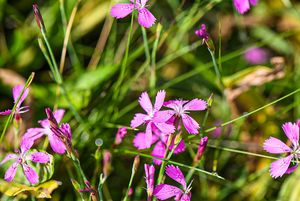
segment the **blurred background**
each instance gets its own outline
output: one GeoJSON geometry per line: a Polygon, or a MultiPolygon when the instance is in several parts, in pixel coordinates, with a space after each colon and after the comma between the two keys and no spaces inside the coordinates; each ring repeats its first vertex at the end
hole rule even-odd
{"type": "MultiPolygon", "coordinates": [[[[68,110],[62,122],[70,122],[73,133],[73,143],[83,164],[83,168],[93,184],[97,184],[102,168],[101,157],[95,157],[98,150],[110,150],[113,154],[110,174],[104,186],[105,200],[121,200],[128,185],[134,155],[129,154],[123,150],[135,150],[132,141],[136,132],[129,130],[122,144],[117,147],[112,147],[118,127],[129,126],[134,114],[142,111],[137,102],[140,93],[147,90],[153,97],[158,89],[166,89],[168,100],[180,98],[189,100],[195,98],[207,99],[214,93],[213,103],[204,129],[216,126],[245,114],[278,99],[300,87],[300,1],[284,0],[262,0],[243,16],[237,13],[231,0],[181,0],[149,1],[149,8],[157,19],[157,23],[151,28],[145,31],[152,58],[146,57],[142,30],[135,19],[134,23],[125,78],[122,84],[118,87],[119,95],[115,97],[116,85],[125,51],[129,30],[130,16],[118,21],[109,16],[110,7],[118,1],[100,0],[42,0],[36,1],[39,5],[44,21],[48,38],[61,71],[70,100],[66,100],[58,91],[48,64],[39,47],[38,40],[41,36],[32,11],[33,1],[26,0],[18,1],[0,0],[0,111],[13,107],[11,90],[13,86],[24,83],[31,73],[35,71],[35,76],[30,88],[30,95],[24,103],[30,106],[30,112],[23,115],[23,133],[28,128],[38,126],[37,121],[45,118],[44,107],[63,108],[68,110]],[[215,53],[218,65],[221,69],[224,88],[219,85],[213,69],[211,57],[206,46],[194,33],[203,22],[206,26],[216,48],[215,53]],[[70,109],[70,101],[83,121],[78,121],[70,109]],[[97,139],[104,142],[100,149],[95,143],[97,139]],[[64,45],[65,36],[69,37],[68,46],[64,45]],[[67,51],[65,58],[61,56],[64,47],[67,51]],[[155,79],[151,84],[150,77],[155,79]]],[[[231,150],[241,150],[247,152],[266,154],[262,149],[263,141],[271,135],[286,141],[281,125],[285,122],[295,122],[300,116],[300,94],[297,93],[250,116],[205,134],[209,137],[209,145],[198,167],[210,172],[215,172],[227,180],[222,180],[197,172],[193,176],[192,200],[298,200],[300,195],[299,170],[292,174],[276,180],[270,177],[268,170],[272,160],[247,154],[235,153],[231,150]]],[[[77,200],[78,195],[64,169],[72,170],[72,166],[65,157],[55,156],[55,170],[52,178],[63,183],[52,193],[52,200],[77,200]]],[[[151,159],[141,157],[141,163],[137,174],[134,178],[132,200],[146,200],[143,163],[151,163],[151,159]]],[[[173,161],[191,165],[199,139],[188,140],[185,132],[184,137],[188,145],[185,153],[172,157],[173,161]]],[[[0,155],[2,159],[6,153],[16,149],[11,129],[9,129],[1,146],[0,155]]],[[[200,123],[203,119],[205,112],[197,112],[190,114],[200,123]]],[[[0,117],[1,132],[6,120],[6,117],[0,117]]],[[[8,197],[4,195],[1,200],[17,200],[8,197]]],[[[2,167],[0,171],[2,178],[6,169],[2,167]]],[[[152,150],[142,150],[148,155],[152,150]]],[[[185,174],[190,169],[182,169],[185,174]]]]}

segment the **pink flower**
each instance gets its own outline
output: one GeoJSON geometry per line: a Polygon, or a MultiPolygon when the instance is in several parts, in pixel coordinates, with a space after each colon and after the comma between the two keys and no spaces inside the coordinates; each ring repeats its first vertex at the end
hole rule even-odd
{"type": "MultiPolygon", "coordinates": [[[[170,136],[162,133],[157,129],[154,130],[154,134],[152,137],[152,141],[150,147],[152,144],[156,144],[155,145],[152,151],[151,155],[155,157],[153,160],[154,164],[159,165],[163,162],[162,161],[156,158],[159,158],[164,159],[165,153],[166,153],[168,138],[170,136]]],[[[135,137],[133,141],[134,146],[139,149],[144,149],[148,148],[145,140],[146,136],[146,134],[142,132],[139,132],[135,137]]],[[[185,145],[184,140],[181,140],[174,151],[174,154],[178,154],[184,152],[185,148],[185,145]]],[[[171,151],[174,145],[174,141],[169,148],[171,151]]]]}
{"type": "Polygon", "coordinates": [[[254,6],[257,5],[258,0],[233,0],[234,5],[236,9],[240,14],[244,14],[245,13],[249,10],[250,10],[250,5],[254,6]]]}
{"type": "Polygon", "coordinates": [[[144,164],[145,173],[146,177],[145,175],[145,179],[147,186],[147,190],[148,200],[151,200],[153,193],[154,188],[154,184],[155,180],[154,181],[155,171],[155,167],[152,165],[144,164]]]}
{"type": "Polygon", "coordinates": [[[247,50],[244,55],[245,60],[249,63],[252,64],[256,65],[257,64],[262,64],[267,62],[268,60],[268,52],[263,48],[254,47],[247,49],[247,50]]]}
{"type": "Polygon", "coordinates": [[[181,184],[183,190],[177,187],[171,185],[165,184],[161,184],[156,186],[154,190],[154,194],[153,195],[157,198],[161,200],[165,200],[174,197],[176,201],[190,201],[191,197],[191,191],[190,193],[191,188],[191,184],[187,187],[186,182],[183,174],[179,168],[179,167],[171,165],[170,165],[166,167],[166,174],[172,179],[180,184],[181,184]]]}
{"type": "Polygon", "coordinates": [[[271,137],[264,142],[264,146],[263,147],[267,152],[275,154],[286,154],[287,156],[278,160],[277,160],[271,164],[270,169],[270,174],[273,178],[277,178],[283,176],[284,174],[288,174],[294,171],[298,166],[297,164],[291,167],[290,168],[290,163],[291,163],[293,159],[298,160],[299,154],[299,127],[298,125],[294,123],[289,122],[284,124],[283,124],[282,128],[285,134],[292,143],[292,148],[291,148],[278,139],[273,137],[271,137]]]}
{"type": "Polygon", "coordinates": [[[127,128],[125,127],[121,127],[123,128],[119,128],[117,132],[115,140],[114,145],[118,145],[122,143],[121,142],[123,141],[123,139],[127,133],[127,128]]]}
{"type": "Polygon", "coordinates": [[[11,182],[14,178],[16,174],[19,165],[22,166],[23,171],[27,179],[31,184],[35,184],[38,183],[39,177],[35,170],[29,166],[27,161],[31,161],[37,163],[47,163],[50,161],[50,157],[47,153],[41,152],[36,152],[29,154],[27,153],[28,149],[25,147],[21,146],[20,153],[16,154],[9,154],[0,162],[0,166],[10,160],[14,161],[12,165],[8,168],[5,174],[4,178],[7,182],[11,182]]]}
{"type": "Polygon", "coordinates": [[[172,114],[170,111],[159,111],[161,108],[164,102],[165,96],[165,91],[158,91],[155,102],[154,107],[153,107],[147,92],[143,92],[139,98],[139,102],[141,106],[146,112],[148,114],[143,114],[139,113],[135,114],[134,118],[131,122],[131,126],[132,128],[136,128],[140,126],[141,124],[145,123],[146,125],[146,131],[145,142],[146,148],[150,148],[152,141],[152,131],[155,129],[159,129],[162,133],[167,134],[173,133],[175,130],[174,126],[166,123],[166,121],[167,121],[171,118],[172,114]]]}
{"type": "MultiPolygon", "coordinates": [[[[26,88],[19,101],[17,105],[16,104],[16,109],[14,114],[14,118],[17,120],[19,120],[21,118],[20,114],[29,111],[28,106],[20,107],[23,102],[28,95],[30,89],[26,88]]],[[[15,104],[20,96],[22,91],[24,87],[25,86],[19,85],[18,85],[14,87],[12,91],[13,95],[14,103],[15,104]]],[[[11,109],[8,109],[4,111],[0,111],[0,115],[10,115],[12,111],[11,109]]]]}
{"type": "Polygon", "coordinates": [[[201,24],[201,28],[195,31],[195,34],[199,37],[203,39],[203,42],[207,42],[209,39],[209,35],[207,31],[206,25],[205,24],[201,24]]]}
{"type": "Polygon", "coordinates": [[[110,151],[106,150],[104,150],[103,153],[103,173],[105,178],[107,178],[108,177],[111,170],[111,158],[112,156],[110,151]]]}
{"type": "MultiPolygon", "coordinates": [[[[37,122],[42,126],[39,128],[32,128],[28,129],[26,133],[23,135],[22,139],[22,143],[26,145],[27,146],[31,147],[35,141],[45,135],[48,136],[49,141],[51,147],[53,151],[59,154],[61,154],[65,153],[66,149],[66,147],[64,143],[60,138],[60,137],[55,134],[51,128],[51,124],[49,120],[48,119],[44,119],[37,122]]],[[[58,123],[62,120],[65,110],[61,109],[57,109],[53,114],[55,121],[58,123]]],[[[64,124],[61,126],[62,130],[70,130],[68,124],[64,124]]],[[[50,111],[52,114],[51,110],[50,111]]]]}
{"type": "Polygon", "coordinates": [[[117,4],[112,7],[111,12],[111,16],[112,16],[118,19],[126,17],[128,15],[133,12],[134,8],[138,10],[138,23],[142,26],[146,28],[149,28],[155,23],[156,19],[152,14],[146,7],[147,6],[146,4],[148,0],[130,0],[131,2],[132,3],[122,4],[117,4]]]}
{"type": "Polygon", "coordinates": [[[208,137],[206,136],[200,139],[200,144],[199,142],[197,153],[195,157],[194,161],[199,161],[201,158],[206,148],[208,140],[208,137]]]}
{"type": "Polygon", "coordinates": [[[193,118],[188,115],[189,111],[199,111],[204,110],[207,108],[207,104],[205,101],[198,99],[194,99],[190,101],[178,100],[172,100],[164,103],[164,106],[173,109],[170,113],[176,117],[177,119],[181,117],[182,122],[188,133],[192,134],[196,134],[198,133],[199,125],[193,118]]]}

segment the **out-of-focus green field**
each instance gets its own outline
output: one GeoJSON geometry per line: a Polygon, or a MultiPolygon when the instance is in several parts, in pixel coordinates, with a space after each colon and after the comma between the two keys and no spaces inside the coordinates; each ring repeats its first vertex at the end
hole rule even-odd
{"type": "MultiPolygon", "coordinates": [[[[295,0],[262,0],[245,15],[236,13],[231,0],[151,0],[149,9],[157,17],[157,23],[146,32],[151,55],[147,57],[145,53],[142,30],[135,19],[124,82],[116,89],[116,84],[125,52],[131,18],[116,20],[109,16],[110,7],[118,1],[100,0],[59,0],[37,1],[44,20],[49,41],[54,51],[56,61],[60,64],[65,35],[70,31],[69,43],[65,47],[67,52],[62,70],[65,85],[72,103],[82,118],[80,123],[70,110],[68,101],[58,92],[49,67],[39,47],[37,38],[41,36],[32,11],[32,1],[0,0],[0,111],[12,106],[11,88],[17,84],[24,84],[31,72],[35,72],[35,77],[30,87],[30,95],[26,102],[31,111],[23,116],[24,129],[37,126],[37,120],[45,118],[44,107],[51,107],[68,109],[63,122],[70,122],[73,133],[73,142],[82,163],[82,167],[93,184],[97,184],[102,166],[101,158],[95,158],[96,147],[95,140],[100,138],[104,141],[101,149],[109,149],[113,154],[111,172],[103,188],[105,200],[121,200],[126,190],[129,181],[134,155],[127,154],[125,150],[136,150],[131,143],[137,131],[129,130],[124,142],[114,150],[112,146],[118,126],[129,126],[134,114],[141,111],[137,101],[142,91],[148,91],[153,97],[159,89],[166,89],[168,99],[180,98],[185,99],[200,98],[206,100],[214,93],[214,100],[205,129],[241,116],[280,98],[300,87],[300,3],[295,0]],[[217,62],[221,68],[225,89],[219,86],[213,67],[210,55],[206,47],[194,33],[202,23],[206,24],[216,47],[217,62]],[[252,46],[260,46],[268,50],[268,62],[257,65],[250,65],[243,57],[245,51],[252,46]],[[151,69],[155,69],[154,86],[150,80],[151,69]],[[67,30],[68,21],[74,16],[74,24],[67,30]],[[157,50],[152,50],[157,42],[157,50]],[[120,95],[115,97],[116,90],[120,95]]],[[[256,201],[265,200],[298,201],[300,194],[299,169],[292,174],[276,180],[272,179],[268,171],[272,160],[256,156],[251,156],[248,152],[268,155],[262,148],[263,141],[271,135],[286,141],[281,125],[285,122],[300,120],[300,92],[289,97],[251,115],[222,128],[220,137],[214,137],[215,132],[205,133],[209,138],[209,144],[199,167],[209,172],[217,172],[224,180],[196,172],[193,176],[192,200],[247,200],[256,201]],[[248,153],[234,153],[233,150],[240,150],[248,153]]],[[[52,179],[62,181],[62,185],[52,193],[52,200],[75,200],[79,198],[70,181],[72,166],[65,157],[55,156],[55,171],[52,179]]],[[[152,161],[141,156],[141,163],[133,182],[133,191],[132,200],[146,200],[143,163],[152,161]]],[[[173,156],[171,160],[191,166],[199,138],[188,139],[188,134],[184,132],[183,137],[189,142],[185,153],[173,156]]],[[[0,159],[15,148],[10,137],[10,129],[0,147],[0,159]]],[[[205,112],[191,114],[201,123],[205,112]]],[[[0,117],[1,133],[7,117],[0,117]]],[[[0,167],[0,175],[2,179],[6,168],[0,167]]],[[[4,195],[0,200],[17,200],[4,195]]],[[[190,169],[182,168],[185,175],[190,169]]],[[[152,150],[142,150],[148,155],[152,150]]]]}

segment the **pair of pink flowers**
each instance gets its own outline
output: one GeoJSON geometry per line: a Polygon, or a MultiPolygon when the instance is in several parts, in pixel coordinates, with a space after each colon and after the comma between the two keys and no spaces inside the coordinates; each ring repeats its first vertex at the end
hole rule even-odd
{"type": "Polygon", "coordinates": [[[147,186],[147,192],[148,200],[151,200],[152,196],[156,196],[155,197],[160,200],[165,200],[169,199],[173,197],[177,201],[190,201],[191,197],[191,184],[187,186],[185,178],[179,167],[172,165],[168,165],[165,170],[165,173],[172,179],[178,183],[181,184],[182,188],[179,188],[175,186],[167,184],[161,184],[157,185],[154,189],[154,185],[155,169],[153,165],[144,164],[145,171],[145,175],[146,175],[145,179],[147,186]]]}
{"type": "Polygon", "coordinates": [[[111,10],[111,16],[112,16],[118,19],[123,18],[127,16],[134,11],[135,8],[138,12],[138,23],[142,26],[146,28],[149,28],[155,23],[156,19],[150,11],[147,8],[146,9],[148,0],[130,0],[131,3],[119,4],[114,5],[111,10]]]}
{"type": "Polygon", "coordinates": [[[277,160],[271,164],[270,169],[270,174],[273,178],[277,178],[283,176],[284,174],[288,174],[292,172],[298,167],[298,163],[291,160],[293,160],[298,161],[300,156],[299,135],[300,121],[297,121],[297,123],[288,122],[288,123],[283,124],[282,128],[285,134],[289,140],[292,144],[292,146],[291,147],[287,145],[277,138],[271,137],[264,142],[264,144],[263,148],[268,152],[274,154],[284,154],[287,155],[283,158],[277,160]],[[291,167],[291,163],[293,164],[291,167]]]}
{"type": "MultiPolygon", "coordinates": [[[[198,123],[189,115],[189,111],[198,111],[205,110],[208,104],[204,101],[199,99],[194,99],[190,101],[178,100],[173,100],[165,102],[166,91],[162,90],[157,93],[154,105],[152,105],[151,101],[147,92],[142,93],[139,99],[139,103],[146,113],[147,114],[137,113],[131,122],[131,127],[136,128],[145,123],[146,128],[145,132],[139,132],[135,137],[133,142],[134,146],[139,149],[143,149],[150,148],[152,144],[155,144],[154,148],[152,152],[152,156],[159,158],[164,158],[165,153],[167,148],[168,138],[176,131],[181,132],[183,127],[191,134],[197,134],[200,127],[198,123]],[[168,110],[160,110],[163,106],[170,109],[168,110]]],[[[185,149],[185,144],[182,139],[178,144],[174,151],[175,154],[183,152],[185,149]]],[[[159,165],[161,162],[160,160],[154,159],[154,163],[159,165]]],[[[170,147],[168,148],[172,149],[174,145],[173,141],[170,147]]]]}

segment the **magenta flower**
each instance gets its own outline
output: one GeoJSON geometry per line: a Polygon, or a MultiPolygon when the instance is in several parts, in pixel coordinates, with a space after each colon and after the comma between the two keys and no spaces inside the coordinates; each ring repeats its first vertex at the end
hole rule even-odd
{"type": "Polygon", "coordinates": [[[145,138],[146,148],[150,148],[152,141],[152,131],[157,128],[158,129],[163,133],[165,134],[169,134],[174,132],[175,130],[174,126],[166,123],[166,121],[167,121],[171,118],[172,114],[170,111],[159,111],[161,108],[164,102],[166,92],[162,90],[158,92],[156,98],[155,102],[154,107],[153,107],[147,92],[143,92],[139,98],[139,102],[141,106],[146,112],[148,114],[143,114],[139,113],[135,114],[134,118],[131,122],[131,126],[132,128],[136,128],[145,123],[146,125],[146,134],[145,138]]]}
{"type": "Polygon", "coordinates": [[[207,30],[206,26],[205,24],[201,24],[201,28],[195,31],[195,34],[199,37],[203,39],[203,42],[207,42],[209,39],[210,38],[208,33],[207,30]]]}
{"type": "Polygon", "coordinates": [[[294,171],[298,166],[298,164],[294,165],[295,166],[290,167],[290,163],[291,163],[293,159],[298,160],[300,147],[299,146],[299,127],[298,125],[294,123],[289,122],[284,124],[283,124],[282,128],[285,134],[292,143],[292,148],[288,146],[278,139],[273,137],[271,137],[264,142],[264,146],[262,147],[268,152],[274,154],[286,154],[286,156],[272,163],[270,167],[270,174],[273,178],[277,178],[283,176],[284,174],[288,174],[294,171]]]}
{"type": "Polygon", "coordinates": [[[146,8],[147,6],[146,4],[148,0],[130,0],[131,2],[132,3],[121,4],[117,4],[112,7],[111,12],[111,16],[112,16],[118,19],[126,17],[128,15],[133,12],[134,8],[138,10],[138,23],[142,26],[146,28],[149,28],[155,23],[156,19],[148,9],[146,8]]]}
{"type": "MultiPolygon", "coordinates": [[[[51,125],[48,119],[44,119],[37,122],[42,126],[39,128],[32,128],[28,129],[26,133],[24,134],[22,138],[22,142],[28,146],[31,147],[35,141],[45,135],[48,136],[49,141],[51,147],[53,151],[59,154],[63,154],[66,150],[66,146],[65,145],[61,140],[51,129],[51,125]]],[[[61,109],[57,109],[53,114],[54,117],[57,123],[58,122],[59,123],[63,117],[65,110],[61,109]]],[[[67,126],[65,124],[61,126],[64,128],[67,126]]]]}
{"type": "Polygon", "coordinates": [[[195,162],[199,161],[201,158],[206,148],[208,140],[208,137],[206,136],[200,139],[200,144],[199,142],[197,153],[194,159],[195,162]]]}
{"type": "Polygon", "coordinates": [[[247,49],[244,55],[244,59],[249,63],[254,65],[266,63],[268,60],[268,52],[263,48],[254,47],[252,48],[247,49]]]}
{"type": "MultiPolygon", "coordinates": [[[[17,105],[16,104],[16,109],[14,114],[14,118],[17,120],[19,120],[21,118],[20,114],[24,113],[28,111],[29,111],[28,106],[25,106],[21,107],[21,105],[27,96],[28,96],[29,90],[30,89],[26,88],[19,101],[17,105]]],[[[25,86],[19,85],[18,85],[14,87],[12,91],[13,94],[14,104],[16,103],[24,87],[25,86]]],[[[8,109],[4,111],[0,111],[0,115],[10,115],[12,111],[11,109],[8,109]]]]}
{"type": "Polygon", "coordinates": [[[127,133],[127,128],[125,127],[121,127],[123,128],[119,128],[117,132],[115,140],[114,145],[118,145],[122,143],[121,142],[123,141],[123,139],[127,133]]]}
{"type": "Polygon", "coordinates": [[[148,200],[151,200],[153,193],[154,188],[154,184],[155,180],[154,181],[155,171],[155,167],[152,165],[144,164],[145,174],[145,179],[147,186],[147,192],[148,200]]]}
{"type": "Polygon", "coordinates": [[[187,187],[186,182],[183,174],[179,168],[172,165],[170,165],[166,167],[166,174],[172,179],[182,185],[182,189],[178,188],[178,187],[166,184],[161,184],[156,186],[154,190],[154,194],[153,195],[157,198],[161,200],[165,200],[174,197],[176,201],[190,201],[191,197],[191,191],[190,193],[191,188],[191,184],[187,187]]]}
{"type": "Polygon", "coordinates": [[[233,0],[234,5],[236,9],[240,14],[244,14],[245,13],[249,10],[250,10],[250,5],[254,6],[257,5],[258,0],[233,0]]]}
{"type": "MultiPolygon", "coordinates": [[[[169,135],[164,134],[162,133],[157,129],[154,130],[154,134],[152,137],[152,141],[150,147],[152,144],[156,144],[155,145],[152,151],[151,155],[155,157],[153,160],[154,164],[159,165],[163,162],[157,158],[165,159],[164,158],[167,148],[167,144],[169,135]]],[[[147,143],[145,139],[146,138],[146,134],[142,132],[139,132],[135,137],[133,141],[134,146],[139,149],[144,149],[148,148],[147,145],[147,143]]],[[[178,154],[184,152],[185,148],[185,145],[184,140],[181,140],[179,144],[177,146],[174,151],[174,154],[178,154]]],[[[169,148],[171,151],[174,145],[174,141],[169,148]]]]}
{"type": "Polygon", "coordinates": [[[14,178],[18,169],[19,165],[22,166],[23,171],[27,179],[31,184],[35,184],[38,183],[39,177],[35,170],[28,165],[27,161],[31,161],[37,163],[47,163],[50,161],[50,157],[47,153],[41,152],[36,152],[29,154],[27,153],[28,149],[22,146],[21,147],[20,152],[16,154],[9,154],[0,162],[0,166],[10,160],[14,161],[12,165],[8,168],[5,174],[4,178],[7,182],[11,182],[14,178]]]}
{"type": "Polygon", "coordinates": [[[188,115],[189,111],[199,111],[204,110],[207,108],[207,104],[205,101],[198,99],[194,99],[190,101],[178,100],[172,100],[164,103],[164,106],[173,109],[170,113],[176,117],[177,119],[181,119],[184,126],[188,132],[188,133],[193,134],[197,134],[200,127],[198,123],[191,117],[188,115]]]}

